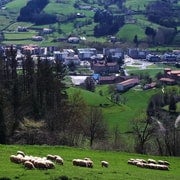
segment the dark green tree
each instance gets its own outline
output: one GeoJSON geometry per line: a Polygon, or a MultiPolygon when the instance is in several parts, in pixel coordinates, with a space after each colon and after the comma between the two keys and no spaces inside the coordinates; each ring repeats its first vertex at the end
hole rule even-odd
{"type": "Polygon", "coordinates": [[[6,127],[5,122],[3,108],[4,110],[3,103],[3,99],[2,92],[0,89],[0,144],[6,144],[6,127]]]}

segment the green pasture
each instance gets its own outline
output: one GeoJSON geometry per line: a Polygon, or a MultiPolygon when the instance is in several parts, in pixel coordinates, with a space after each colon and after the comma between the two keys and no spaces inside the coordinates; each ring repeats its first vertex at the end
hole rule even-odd
{"type": "Polygon", "coordinates": [[[120,40],[121,39],[125,41],[128,41],[133,42],[134,36],[137,35],[139,40],[142,40],[146,38],[146,37],[143,27],[142,29],[139,25],[135,24],[125,24],[120,30],[117,34],[117,36],[120,40]]]}
{"type": "Polygon", "coordinates": [[[72,3],[69,3],[65,1],[65,3],[61,3],[51,2],[46,6],[44,10],[46,13],[55,14],[60,14],[67,15],[73,13],[75,13],[75,8],[74,8],[72,3]]]}
{"type": "Polygon", "coordinates": [[[137,0],[139,1],[135,0],[126,0],[125,4],[127,8],[131,9],[132,10],[138,11],[141,10],[139,11],[145,10],[145,9],[149,2],[156,1],[154,0],[137,0]]]}
{"type": "Polygon", "coordinates": [[[14,0],[12,1],[7,4],[6,5],[7,11],[9,11],[11,13],[19,14],[20,9],[26,5],[28,1],[29,0],[14,0]]]}
{"type": "Polygon", "coordinates": [[[106,96],[101,96],[97,93],[95,93],[85,90],[78,88],[74,88],[72,87],[67,90],[68,92],[68,94],[73,94],[79,91],[80,91],[81,94],[83,98],[87,103],[88,105],[93,106],[99,106],[101,104],[107,104],[111,105],[112,103],[108,100],[106,96]]]}
{"type": "Polygon", "coordinates": [[[132,89],[122,94],[120,94],[120,99],[121,99],[125,98],[126,100],[125,104],[121,104],[112,106],[113,107],[103,108],[103,110],[104,116],[109,125],[110,129],[114,127],[115,125],[119,125],[120,129],[121,132],[123,133],[128,131],[131,130],[131,120],[132,120],[136,117],[143,111],[145,111],[148,105],[149,100],[152,95],[157,93],[160,90],[156,89],[145,91],[139,91],[132,89]]]}
{"type": "Polygon", "coordinates": [[[85,149],[55,146],[42,146],[34,145],[30,146],[26,145],[0,145],[0,178],[4,179],[35,180],[55,180],[64,178],[68,179],[77,180],[122,180],[126,179],[127,180],[152,180],[156,179],[160,180],[169,179],[174,180],[178,180],[179,178],[180,158],[176,157],[164,157],[145,155],[124,153],[120,152],[106,151],[89,150],[85,149]],[[43,170],[34,169],[34,170],[26,170],[22,164],[16,164],[12,163],[9,158],[11,154],[15,154],[19,150],[25,152],[25,154],[34,156],[43,157],[47,156],[47,154],[57,155],[61,156],[64,160],[64,165],[62,166],[56,164],[55,169],[43,170]],[[143,158],[147,160],[148,158],[152,158],[156,160],[167,160],[170,164],[169,171],[156,170],[150,169],[146,169],[127,164],[127,161],[131,158],[143,158]],[[82,159],[86,157],[91,158],[94,164],[93,168],[78,167],[72,165],[72,160],[78,158],[82,159]],[[109,162],[109,168],[102,168],[100,163],[103,159],[109,162]]]}
{"type": "Polygon", "coordinates": [[[67,90],[68,94],[73,94],[78,91],[80,91],[82,96],[87,103],[87,105],[100,107],[100,103],[102,106],[102,111],[104,115],[104,117],[110,128],[111,130],[115,125],[119,125],[120,129],[122,133],[129,131],[131,128],[130,123],[132,119],[138,115],[141,111],[146,110],[149,100],[151,96],[159,91],[160,90],[156,89],[145,91],[139,91],[132,89],[124,93],[123,94],[119,93],[120,99],[125,99],[125,102],[117,104],[114,103],[110,101],[111,96],[108,91],[108,85],[100,85],[102,86],[97,86],[96,91],[92,92],[78,88],[72,88],[72,87],[67,90]],[[103,96],[99,95],[99,94],[100,89],[102,92],[103,96]]]}
{"type": "Polygon", "coordinates": [[[136,75],[145,74],[149,74],[150,77],[153,78],[160,72],[163,73],[164,71],[164,69],[162,68],[159,68],[155,69],[133,69],[135,70],[131,69],[127,71],[129,75],[130,74],[136,75]]]}
{"type": "Polygon", "coordinates": [[[6,40],[12,40],[10,39],[16,40],[21,39],[19,40],[24,39],[31,39],[32,37],[33,36],[37,34],[36,32],[14,32],[10,33],[9,31],[9,33],[5,33],[4,35],[6,40]]]}
{"type": "Polygon", "coordinates": [[[2,30],[6,27],[11,23],[11,21],[7,16],[1,15],[0,16],[0,30],[2,30]]]}
{"type": "Polygon", "coordinates": [[[18,27],[19,26],[23,27],[27,27],[27,28],[32,26],[33,24],[32,23],[24,22],[16,22],[12,24],[7,28],[7,30],[12,31],[16,31],[18,27]]]}

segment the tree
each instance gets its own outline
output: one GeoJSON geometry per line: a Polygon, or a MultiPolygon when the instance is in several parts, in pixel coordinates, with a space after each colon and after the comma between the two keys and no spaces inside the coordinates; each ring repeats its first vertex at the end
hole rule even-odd
{"type": "Polygon", "coordinates": [[[95,89],[95,84],[94,80],[90,77],[88,77],[86,78],[84,84],[85,82],[85,87],[88,91],[92,91],[92,93],[95,89]]]}
{"type": "Polygon", "coordinates": [[[139,43],[138,37],[139,36],[135,35],[133,41],[135,44],[137,48],[139,43]]]}
{"type": "Polygon", "coordinates": [[[146,152],[146,145],[149,140],[150,142],[150,140],[154,134],[156,129],[155,128],[151,122],[150,118],[145,115],[146,114],[142,112],[139,116],[132,120],[132,129],[135,136],[136,143],[135,145],[135,149],[137,153],[145,154],[146,152]]]}
{"type": "Polygon", "coordinates": [[[176,112],[176,107],[177,109],[175,97],[172,95],[170,97],[169,108],[169,112],[176,112]]]}
{"type": "Polygon", "coordinates": [[[92,147],[95,140],[98,139],[104,139],[106,135],[107,131],[106,125],[105,125],[103,116],[102,111],[100,108],[94,107],[90,107],[88,116],[87,117],[86,121],[84,125],[85,125],[84,130],[84,132],[86,135],[90,140],[90,146],[92,147]]]}
{"type": "Polygon", "coordinates": [[[1,89],[0,92],[0,144],[5,144],[6,142],[6,126],[4,116],[3,107],[4,109],[3,104],[3,99],[1,89]]]}
{"type": "Polygon", "coordinates": [[[154,41],[156,34],[156,30],[154,30],[154,29],[150,27],[146,27],[145,32],[145,34],[151,38],[151,42],[154,43],[154,41]]]}

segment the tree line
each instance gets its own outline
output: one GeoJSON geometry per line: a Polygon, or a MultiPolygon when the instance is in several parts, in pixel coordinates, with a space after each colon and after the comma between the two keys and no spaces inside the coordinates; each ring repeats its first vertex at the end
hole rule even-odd
{"type": "Polygon", "coordinates": [[[66,73],[66,67],[59,61],[52,62],[47,59],[38,58],[36,64],[30,54],[26,54],[24,58],[22,58],[22,69],[18,68],[16,57],[18,51],[12,46],[5,50],[5,55],[1,54],[0,61],[0,143],[5,144],[19,141],[21,144],[21,138],[25,139],[24,143],[37,144],[41,143],[52,144],[78,145],[79,140],[81,137],[84,141],[89,138],[90,146],[93,146],[93,144],[96,139],[101,139],[105,138],[106,130],[106,126],[100,109],[95,107],[88,107],[82,98],[79,92],[77,92],[68,97],[67,92],[67,87],[64,81],[66,73]],[[35,132],[33,129],[20,129],[25,118],[29,118],[37,122],[44,124],[43,129],[37,128],[35,132]],[[58,139],[55,143],[53,139],[58,139]]]}

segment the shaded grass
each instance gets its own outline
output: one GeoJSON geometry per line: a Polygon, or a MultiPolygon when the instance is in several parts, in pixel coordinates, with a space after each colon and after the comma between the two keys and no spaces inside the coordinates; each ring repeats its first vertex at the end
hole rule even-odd
{"type": "Polygon", "coordinates": [[[97,151],[66,147],[52,146],[36,146],[38,145],[30,146],[24,145],[20,146],[10,145],[0,145],[0,177],[7,177],[12,179],[31,180],[39,179],[40,180],[58,179],[58,177],[65,176],[72,179],[91,180],[114,180],[116,179],[121,180],[128,179],[149,180],[156,179],[160,180],[169,179],[178,180],[179,178],[180,159],[172,157],[166,157],[150,156],[135,154],[123,153],[117,152],[97,151]],[[55,169],[47,170],[25,170],[22,165],[14,164],[9,161],[9,155],[14,154],[18,151],[16,150],[21,150],[30,155],[42,157],[48,154],[56,154],[62,156],[64,160],[64,165],[59,167],[57,164],[55,169]],[[127,160],[131,158],[145,158],[143,159],[153,158],[157,160],[160,159],[169,161],[171,165],[170,167],[170,171],[165,171],[145,169],[140,168],[127,164],[127,160]],[[93,160],[94,164],[93,168],[74,167],[72,164],[72,159],[77,158],[83,158],[85,157],[89,157],[93,160]],[[109,168],[102,168],[100,164],[100,160],[105,160],[109,162],[110,165],[109,168]]]}

